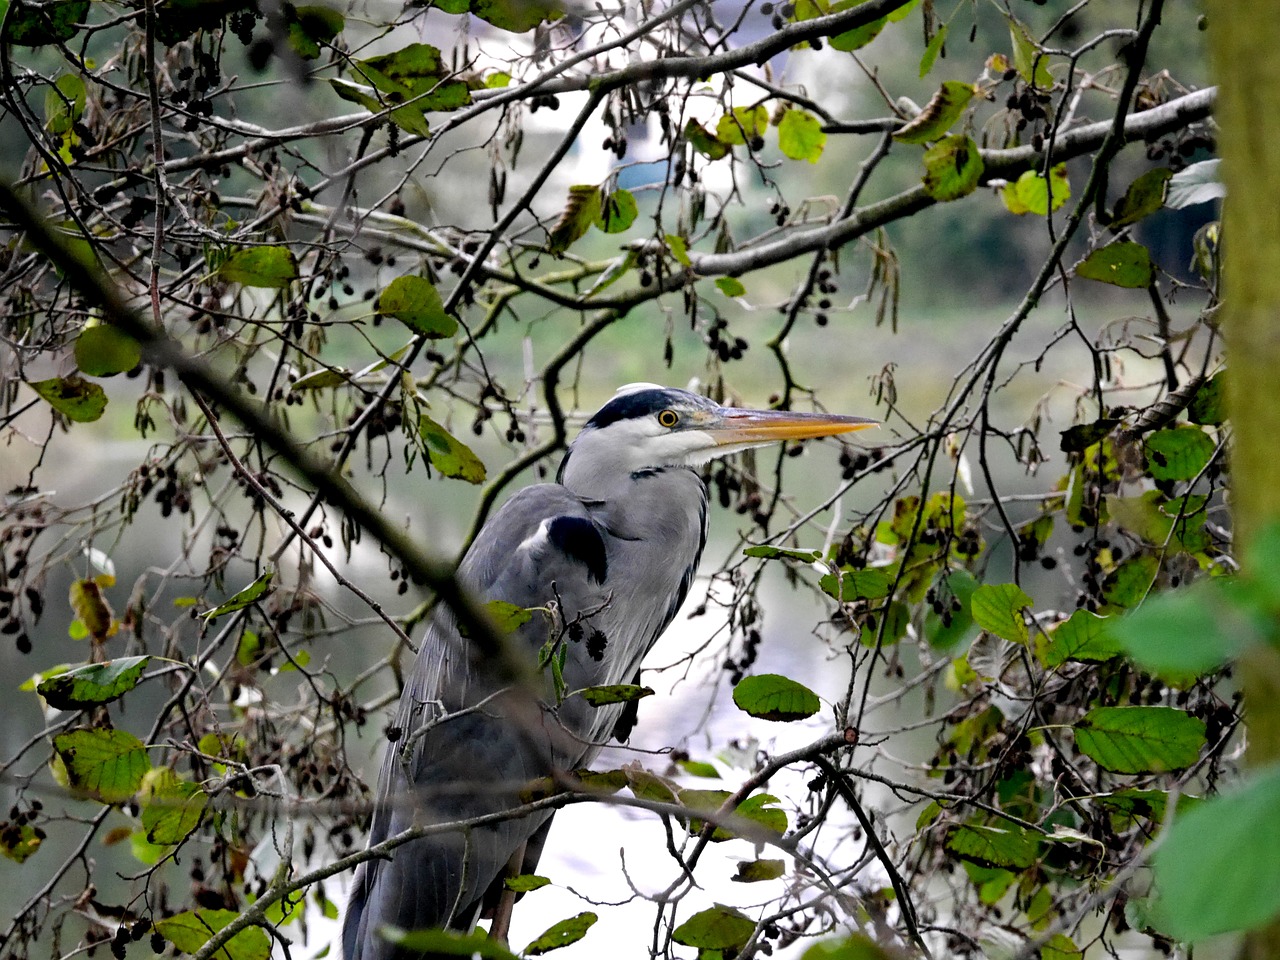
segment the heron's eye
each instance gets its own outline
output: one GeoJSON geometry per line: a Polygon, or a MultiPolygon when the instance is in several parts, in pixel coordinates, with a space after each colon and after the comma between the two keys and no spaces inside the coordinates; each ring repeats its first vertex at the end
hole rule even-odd
{"type": "Polygon", "coordinates": [[[679,415],[672,410],[668,409],[662,411],[657,414],[657,419],[660,425],[667,428],[673,428],[679,421],[679,415]]]}

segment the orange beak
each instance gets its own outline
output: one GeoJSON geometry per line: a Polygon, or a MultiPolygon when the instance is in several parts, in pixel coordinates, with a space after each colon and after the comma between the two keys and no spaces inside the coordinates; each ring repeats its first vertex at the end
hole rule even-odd
{"type": "Polygon", "coordinates": [[[879,421],[861,417],[819,413],[801,413],[785,411],[765,411],[724,407],[720,421],[700,428],[714,439],[717,446],[762,444],[781,440],[814,438],[841,434],[879,426],[879,421]]]}

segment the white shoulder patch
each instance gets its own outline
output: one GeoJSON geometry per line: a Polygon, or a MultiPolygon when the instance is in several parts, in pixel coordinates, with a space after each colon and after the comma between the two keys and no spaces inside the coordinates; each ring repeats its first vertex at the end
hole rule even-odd
{"type": "Polygon", "coordinates": [[[549,530],[552,518],[542,520],[534,532],[517,546],[517,551],[524,551],[532,553],[540,552],[549,542],[549,530]]]}

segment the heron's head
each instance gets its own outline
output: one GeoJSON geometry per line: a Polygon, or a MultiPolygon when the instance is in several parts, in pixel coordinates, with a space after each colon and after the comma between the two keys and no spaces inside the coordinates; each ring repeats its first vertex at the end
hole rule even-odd
{"type": "Polygon", "coordinates": [[[625,386],[589,420],[572,445],[561,469],[561,480],[575,487],[575,477],[627,476],[641,470],[676,466],[697,467],[712,459],[781,440],[814,438],[856,431],[877,425],[877,421],[853,416],[744,409],[722,406],[703,396],[682,390],[643,383],[625,386]]]}

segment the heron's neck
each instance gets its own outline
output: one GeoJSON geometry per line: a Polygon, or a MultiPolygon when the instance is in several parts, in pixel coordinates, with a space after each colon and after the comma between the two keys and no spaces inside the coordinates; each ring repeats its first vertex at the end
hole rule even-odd
{"type": "Polygon", "coordinates": [[[623,501],[636,490],[638,481],[649,478],[656,473],[671,474],[688,474],[696,479],[696,474],[689,468],[673,465],[660,468],[626,461],[625,454],[630,451],[606,448],[603,444],[591,443],[592,438],[585,435],[570,448],[560,469],[558,481],[576,495],[585,499],[604,501],[623,501]]]}

